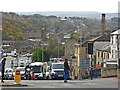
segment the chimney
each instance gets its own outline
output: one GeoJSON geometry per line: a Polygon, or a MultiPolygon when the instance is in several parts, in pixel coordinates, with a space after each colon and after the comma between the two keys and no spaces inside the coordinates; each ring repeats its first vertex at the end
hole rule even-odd
{"type": "Polygon", "coordinates": [[[105,14],[102,14],[102,26],[101,24],[102,30],[104,30],[106,29],[105,20],[105,14]]]}

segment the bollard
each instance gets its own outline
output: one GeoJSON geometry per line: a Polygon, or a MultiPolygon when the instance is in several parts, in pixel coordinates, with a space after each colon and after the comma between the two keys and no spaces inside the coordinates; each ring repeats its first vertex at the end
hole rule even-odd
{"type": "Polygon", "coordinates": [[[14,80],[14,84],[20,84],[21,78],[20,70],[18,69],[16,70],[15,71],[14,80]]]}

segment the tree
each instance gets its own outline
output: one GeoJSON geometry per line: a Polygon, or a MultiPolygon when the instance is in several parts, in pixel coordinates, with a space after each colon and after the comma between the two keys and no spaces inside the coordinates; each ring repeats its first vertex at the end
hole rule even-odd
{"type": "MultiPolygon", "coordinates": [[[[32,61],[37,62],[42,62],[42,49],[41,48],[37,48],[37,47],[33,49],[32,61]]],[[[49,61],[49,55],[47,51],[43,50],[43,54],[44,58],[43,56],[43,61],[45,62],[49,61]]]]}

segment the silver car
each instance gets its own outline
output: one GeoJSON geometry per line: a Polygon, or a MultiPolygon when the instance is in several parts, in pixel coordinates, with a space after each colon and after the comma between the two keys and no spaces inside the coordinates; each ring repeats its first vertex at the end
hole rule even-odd
{"type": "Polygon", "coordinates": [[[4,75],[5,79],[13,79],[14,78],[13,75],[13,69],[11,68],[6,68],[5,70],[5,74],[4,75]]]}

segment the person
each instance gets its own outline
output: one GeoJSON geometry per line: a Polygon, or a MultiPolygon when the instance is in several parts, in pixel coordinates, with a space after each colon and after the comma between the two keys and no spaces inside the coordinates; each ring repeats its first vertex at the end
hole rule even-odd
{"type": "Polygon", "coordinates": [[[4,72],[5,68],[6,58],[4,58],[1,63],[2,67],[1,71],[2,69],[1,73],[2,71],[2,77],[1,82],[4,83],[3,79],[4,77],[4,72]]]}
{"type": "Polygon", "coordinates": [[[67,83],[67,79],[69,78],[69,69],[70,71],[68,63],[68,59],[65,59],[64,66],[64,82],[67,83]]]}

